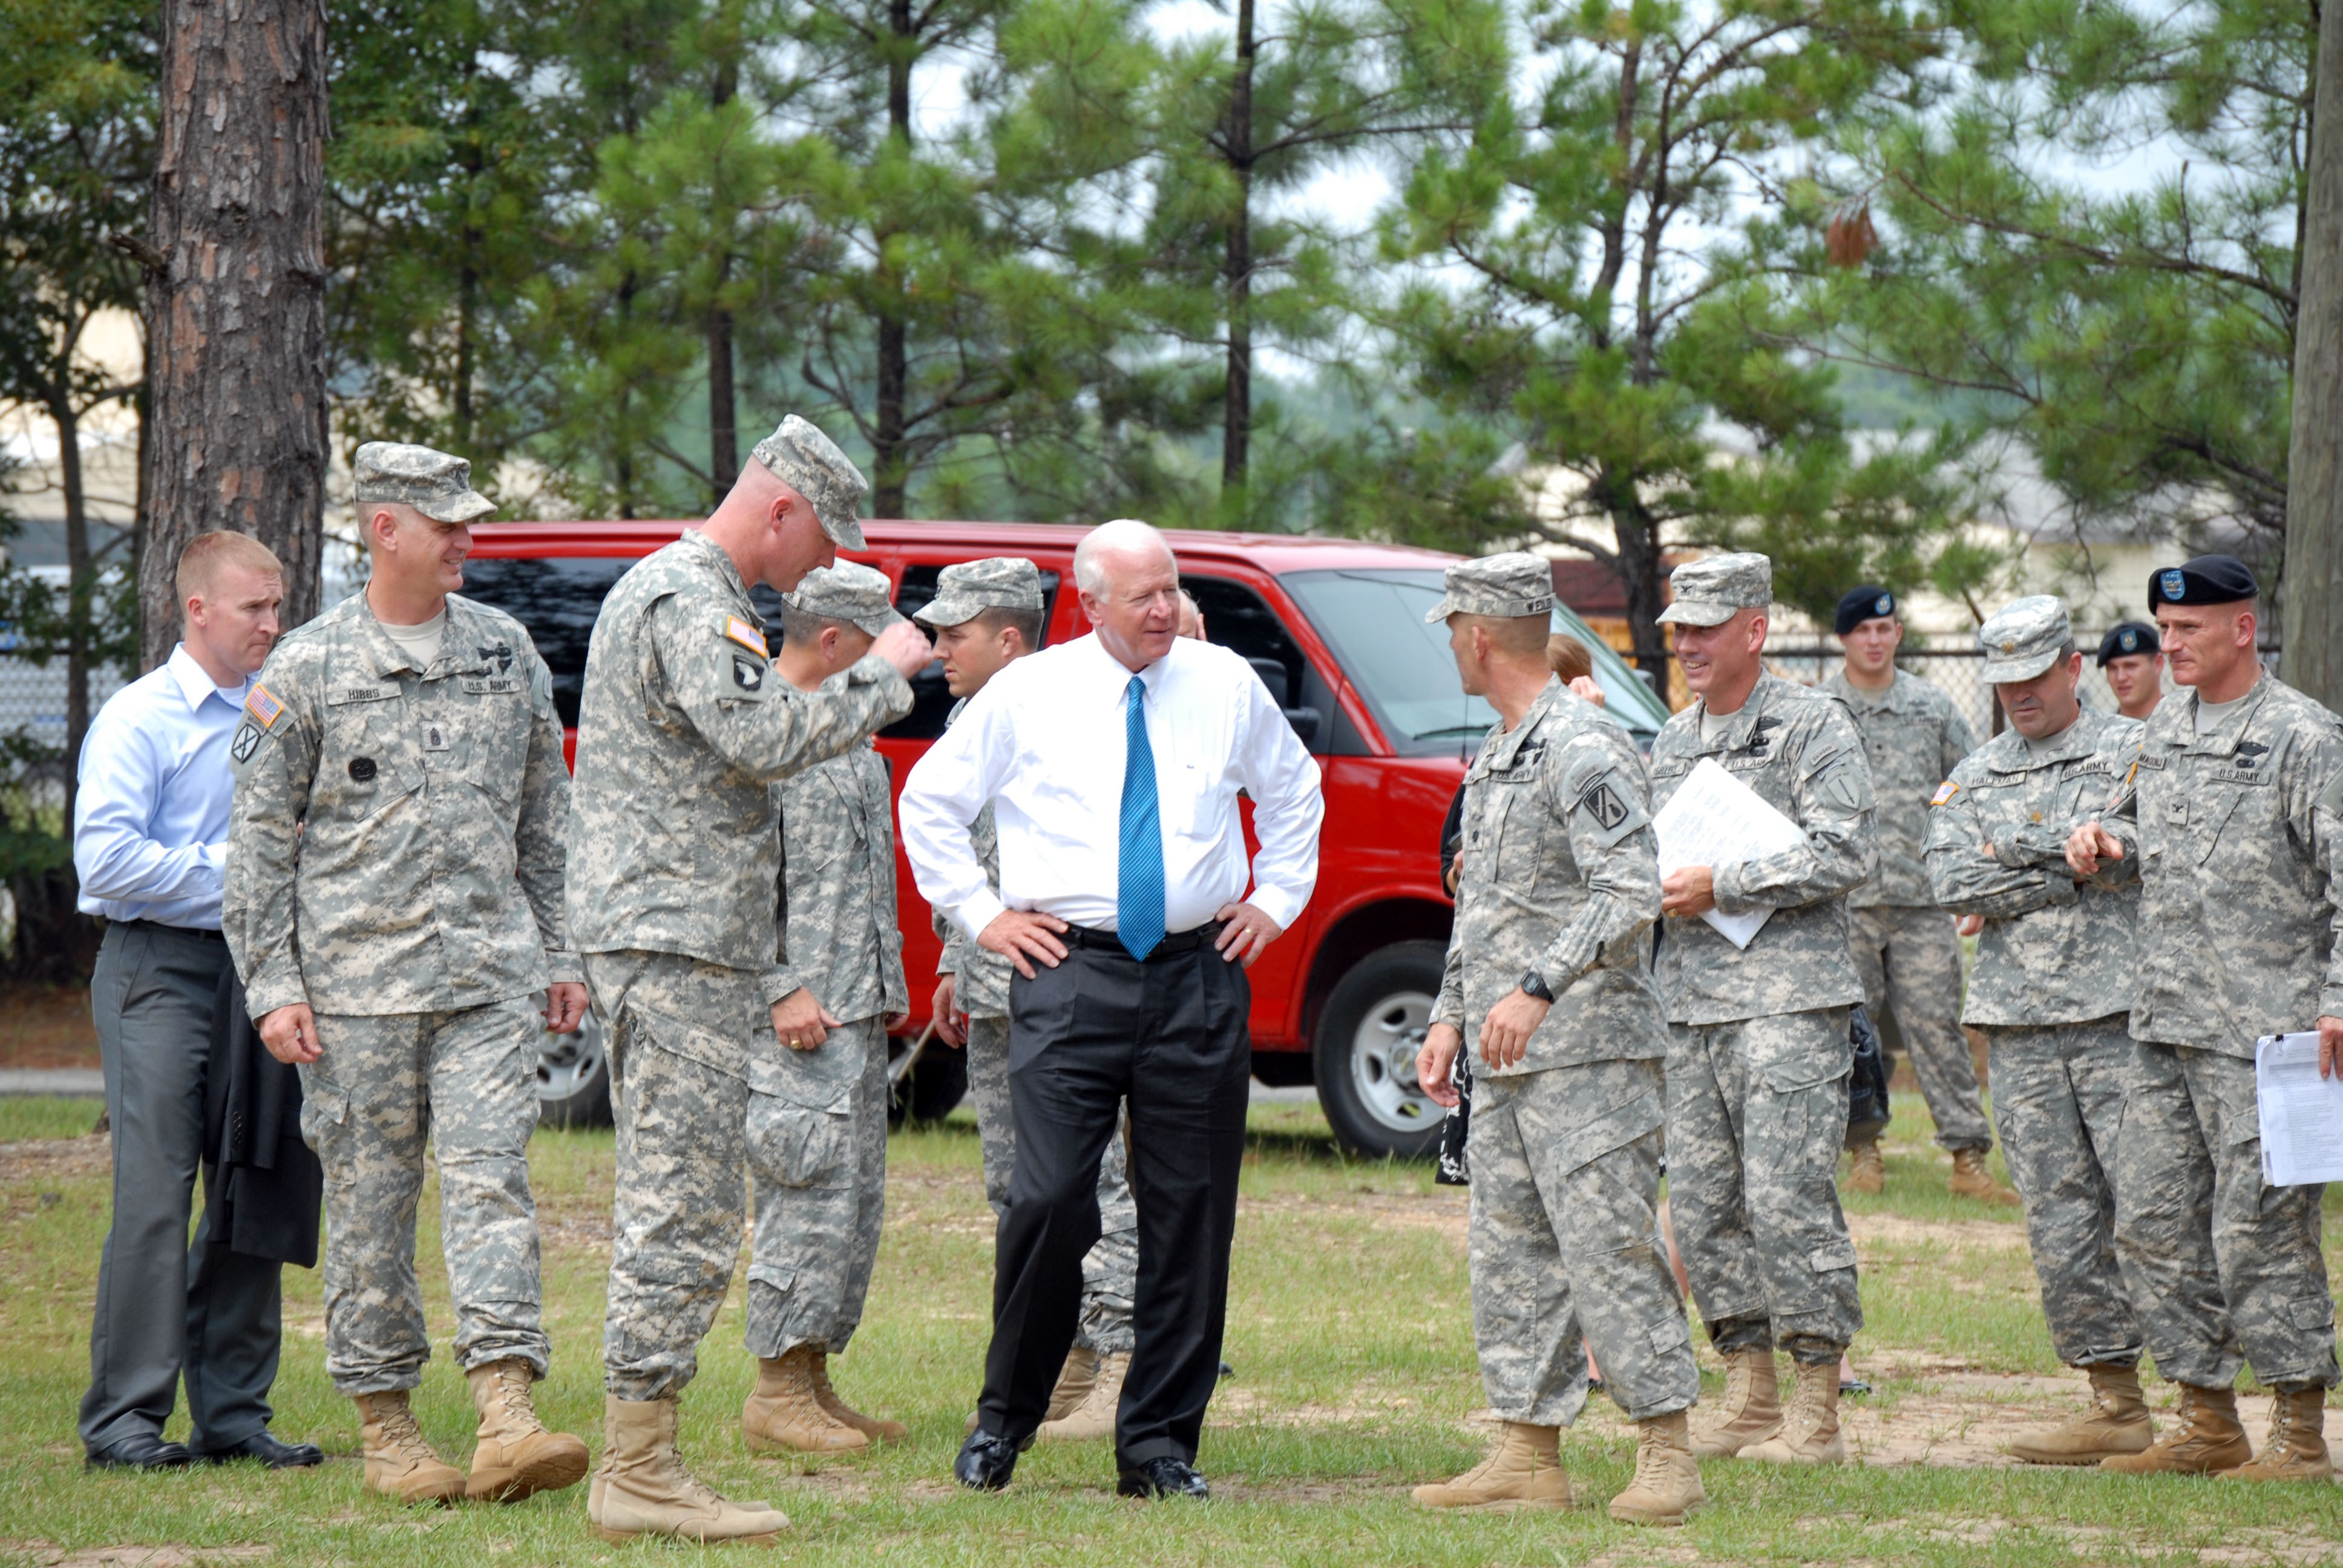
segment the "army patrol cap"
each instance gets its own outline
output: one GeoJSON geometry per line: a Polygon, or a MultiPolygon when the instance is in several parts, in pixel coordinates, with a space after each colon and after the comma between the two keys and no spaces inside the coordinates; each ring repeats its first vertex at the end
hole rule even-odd
{"type": "Polygon", "coordinates": [[[940,628],[960,625],[990,608],[1040,610],[1045,603],[1039,569],[1033,562],[1023,558],[1003,557],[947,565],[939,574],[935,597],[912,618],[924,625],[940,628]]]}
{"type": "Polygon", "coordinates": [[[2105,668],[2117,658],[2145,655],[2153,656],[2161,652],[2160,634],[2151,623],[2127,621],[2119,624],[2105,635],[2096,657],[2097,668],[2105,668]]]}
{"type": "Polygon", "coordinates": [[[2176,568],[2159,568],[2151,574],[2148,598],[2151,610],[2157,605],[2216,605],[2235,603],[2258,598],[2258,585],[2249,567],[2233,556],[2217,554],[2197,557],[2176,568]]]}
{"type": "Polygon", "coordinates": [[[1424,618],[1428,624],[1439,624],[1456,613],[1510,618],[1551,614],[1554,602],[1551,564],[1542,557],[1515,550],[1450,564],[1443,573],[1444,595],[1424,618]]]}
{"type": "Polygon", "coordinates": [[[1772,605],[1771,558],[1758,552],[1734,552],[1706,558],[1680,565],[1670,576],[1674,601],[1656,618],[1659,624],[1684,624],[1699,627],[1719,626],[1745,608],[1766,609],[1772,605]]]}
{"type": "Polygon", "coordinates": [[[2067,607],[2056,596],[2036,595],[2016,599],[1987,618],[1979,628],[1976,638],[1986,657],[1981,678],[1990,685],[2031,680],[2052,667],[2073,637],[2067,607]]]}
{"type": "Polygon", "coordinates": [[[1865,620],[1894,617],[1897,608],[1895,595],[1888,589],[1879,585],[1865,585],[1852,589],[1841,598],[1835,608],[1833,627],[1835,635],[1843,638],[1865,620]]]}
{"type": "Polygon", "coordinates": [[[839,547],[861,549],[865,542],[855,513],[870,487],[860,469],[819,427],[792,414],[752,449],[755,459],[810,502],[824,533],[839,547]]]}
{"type": "Polygon", "coordinates": [[[371,442],[360,445],[354,457],[355,500],[360,504],[387,502],[408,505],[438,522],[465,523],[494,510],[495,504],[470,487],[470,462],[423,446],[391,442],[371,442]]]}
{"type": "Polygon", "coordinates": [[[783,598],[799,611],[826,619],[850,623],[873,637],[905,620],[890,603],[888,578],[875,568],[850,561],[840,561],[831,567],[809,570],[795,591],[783,598]]]}

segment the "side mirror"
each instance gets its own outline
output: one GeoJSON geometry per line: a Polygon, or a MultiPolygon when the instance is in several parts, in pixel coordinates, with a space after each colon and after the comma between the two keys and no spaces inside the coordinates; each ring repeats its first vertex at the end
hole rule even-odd
{"type": "Polygon", "coordinates": [[[1322,724],[1322,714],[1316,707],[1286,707],[1282,711],[1300,741],[1306,747],[1314,739],[1322,724]]]}

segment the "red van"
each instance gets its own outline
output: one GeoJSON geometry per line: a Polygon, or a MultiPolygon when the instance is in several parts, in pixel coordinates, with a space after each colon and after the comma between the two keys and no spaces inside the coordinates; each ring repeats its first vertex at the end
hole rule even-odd
{"type": "MultiPolygon", "coordinates": [[[[1461,690],[1442,628],[1424,624],[1450,556],[1414,548],[1335,539],[1229,533],[1171,533],[1183,584],[1203,610],[1209,638],[1247,658],[1276,697],[1322,770],[1326,810],[1317,889],[1302,920],[1252,970],[1253,1074],[1267,1085],[1315,1084],[1326,1118],[1343,1144],[1362,1155],[1418,1157],[1436,1136],[1441,1112],[1419,1091],[1412,1063],[1438,988],[1453,908],[1439,884],[1438,834],[1453,794],[1493,713],[1461,690]]],[[[589,633],[604,595],[633,561],[677,538],[680,522],[535,522],[478,526],[463,593],[511,612],[528,627],[550,668],[563,720],[575,729],[589,633]]],[[[1080,526],[880,521],[864,523],[867,548],[850,555],[887,574],[907,616],[930,599],[942,566],[991,555],[1022,555],[1040,566],[1049,602],[1047,641],[1064,641],[1088,629],[1071,578],[1080,526]]],[[[575,1038],[549,1037],[538,1076],[546,1114],[558,1122],[608,1113],[600,1046],[590,1027],[575,1038]]],[[[1557,607],[1554,624],[1589,643],[1612,710],[1647,746],[1668,714],[1648,688],[1567,609],[1557,607]]],[[[914,681],[915,709],[879,738],[898,782],[941,729],[951,703],[938,665],[914,681]]],[[[899,858],[899,905],[916,1039],[924,1028],[938,951],[929,910],[899,858]]],[[[937,1117],[959,1101],[966,1080],[960,1055],[930,1046],[911,1077],[910,1112],[937,1117]]],[[[779,645],[775,595],[758,588],[770,638],[779,645]]]]}

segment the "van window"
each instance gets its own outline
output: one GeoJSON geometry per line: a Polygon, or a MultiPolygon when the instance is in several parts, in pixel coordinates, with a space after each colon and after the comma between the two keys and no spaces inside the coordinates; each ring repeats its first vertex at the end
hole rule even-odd
{"type": "Polygon", "coordinates": [[[1279,615],[1257,591],[1239,581],[1182,572],[1180,585],[1194,598],[1204,618],[1207,640],[1226,648],[1252,662],[1275,700],[1297,724],[1309,750],[1317,755],[1368,755],[1369,748],[1340,705],[1332,688],[1308,658],[1279,615]],[[1313,709],[1318,717],[1313,726],[1306,723],[1294,710],[1313,709]]]}
{"type": "MultiPolygon", "coordinates": [[[[940,659],[936,659],[911,679],[915,705],[908,715],[880,732],[886,738],[910,740],[932,740],[941,735],[954,702],[944,679],[940,659]]],[[[907,617],[913,617],[934,598],[942,564],[914,564],[905,566],[895,600],[897,610],[907,617]]],[[[1046,644],[1049,620],[1060,578],[1057,573],[1043,568],[1040,572],[1044,605],[1043,640],[1046,644]]],[[[779,632],[777,625],[769,630],[778,647],[779,632]]]]}
{"type": "Polygon", "coordinates": [[[564,727],[576,728],[590,635],[606,594],[636,561],[634,558],[490,558],[472,557],[465,562],[463,596],[508,613],[522,623],[549,669],[555,703],[564,727]]]}

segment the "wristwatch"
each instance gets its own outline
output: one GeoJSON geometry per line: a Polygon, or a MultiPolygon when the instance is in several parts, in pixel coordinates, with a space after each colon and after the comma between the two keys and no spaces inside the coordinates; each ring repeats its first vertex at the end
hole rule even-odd
{"type": "Polygon", "coordinates": [[[1549,1003],[1554,1002],[1555,999],[1543,974],[1534,969],[1525,971],[1518,983],[1519,989],[1525,994],[1536,1000],[1549,1003]]]}

